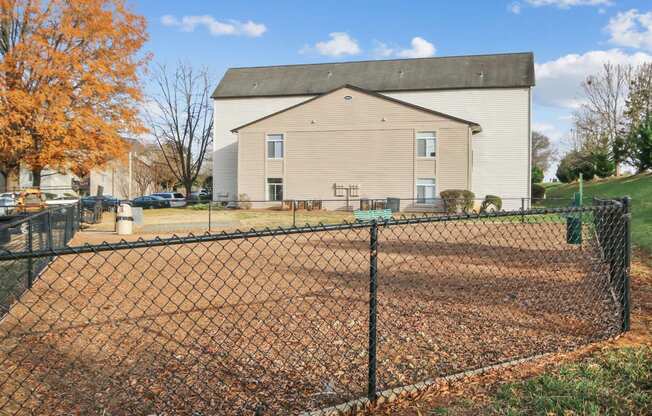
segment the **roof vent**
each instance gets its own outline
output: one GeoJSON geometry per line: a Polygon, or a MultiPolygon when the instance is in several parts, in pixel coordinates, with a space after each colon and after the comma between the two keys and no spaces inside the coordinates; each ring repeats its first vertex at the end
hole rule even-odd
{"type": "Polygon", "coordinates": [[[484,78],[484,74],[485,75],[484,71],[480,71],[482,72],[478,72],[477,74],[480,78],[484,78]]]}
{"type": "Polygon", "coordinates": [[[403,78],[404,74],[404,71],[403,70],[399,70],[398,75],[399,73],[399,78],[403,78]]]}
{"type": "Polygon", "coordinates": [[[328,71],[327,76],[329,78],[331,78],[333,74],[332,75],[332,71],[328,71]]]}
{"type": "Polygon", "coordinates": [[[258,83],[256,82],[254,82],[253,85],[253,89],[256,89],[258,87],[258,83]]]}

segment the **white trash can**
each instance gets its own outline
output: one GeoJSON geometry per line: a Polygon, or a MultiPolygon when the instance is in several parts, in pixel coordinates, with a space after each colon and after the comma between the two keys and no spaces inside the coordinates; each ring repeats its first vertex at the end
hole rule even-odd
{"type": "Polygon", "coordinates": [[[121,203],[118,208],[116,213],[117,235],[129,235],[133,233],[133,223],[132,208],[130,204],[126,203],[121,203]]]}

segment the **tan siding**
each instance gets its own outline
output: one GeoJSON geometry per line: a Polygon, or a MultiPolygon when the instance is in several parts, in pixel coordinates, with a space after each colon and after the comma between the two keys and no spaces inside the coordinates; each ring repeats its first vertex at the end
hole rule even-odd
{"type": "MultiPolygon", "coordinates": [[[[253,199],[263,199],[265,195],[265,178],[283,176],[286,199],[334,199],[334,183],[359,185],[359,196],[363,198],[384,198],[388,197],[415,198],[415,178],[437,178],[437,189],[468,188],[468,125],[354,91],[344,91],[335,98],[327,96],[241,129],[239,133],[238,188],[240,193],[246,193],[253,199]],[[415,158],[415,131],[436,131],[438,139],[438,161],[415,158]],[[285,157],[283,161],[267,160],[265,156],[265,136],[270,133],[285,133],[285,157]],[[354,96],[351,104],[342,98],[346,95],[354,96]]],[[[340,208],[344,206],[344,202],[324,204],[326,208],[340,208]]]]}
{"type": "Polygon", "coordinates": [[[251,200],[265,200],[265,136],[260,133],[252,132],[254,133],[240,133],[238,144],[238,194],[246,193],[251,200]]]}
{"type": "Polygon", "coordinates": [[[383,198],[388,196],[412,198],[413,179],[412,130],[379,130],[369,131],[354,131],[312,132],[293,132],[288,139],[286,169],[286,188],[290,198],[314,198],[335,199],[333,186],[335,183],[348,185],[352,184],[359,185],[359,196],[369,198],[383,198]]]}
{"type": "Polygon", "coordinates": [[[440,129],[438,132],[438,152],[437,159],[438,163],[437,192],[448,189],[467,189],[468,171],[468,140],[467,131],[460,129],[440,129]]]}
{"type": "Polygon", "coordinates": [[[436,175],[436,161],[434,160],[416,158],[416,165],[415,169],[416,173],[416,178],[434,178],[436,175]]]}
{"type": "Polygon", "coordinates": [[[237,187],[236,183],[237,171],[237,134],[231,133],[232,129],[238,126],[309,99],[312,96],[298,96],[296,97],[266,97],[231,99],[214,100],[214,130],[213,153],[213,195],[215,199],[221,194],[228,193],[229,198],[237,197],[237,187]]]}
{"type": "Polygon", "coordinates": [[[266,177],[283,177],[284,173],[284,160],[271,160],[267,159],[266,170],[266,177]]]}
{"type": "Polygon", "coordinates": [[[438,122],[440,127],[449,127],[460,126],[464,124],[446,118],[412,108],[353,90],[342,89],[256,123],[243,129],[245,131],[252,131],[273,132],[278,130],[287,131],[297,131],[358,130],[396,128],[413,128],[413,124],[423,122],[430,123],[434,121],[438,122]],[[344,100],[345,96],[352,96],[351,101],[344,100]]]}

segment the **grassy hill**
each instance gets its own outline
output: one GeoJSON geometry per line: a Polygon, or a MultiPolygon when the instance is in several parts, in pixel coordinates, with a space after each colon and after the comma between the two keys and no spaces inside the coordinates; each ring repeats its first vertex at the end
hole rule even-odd
{"type": "MultiPolygon", "coordinates": [[[[632,239],[635,246],[644,250],[649,254],[652,254],[652,174],[644,174],[584,182],[584,203],[590,203],[592,197],[615,197],[630,196],[632,200],[632,239]]],[[[553,206],[561,204],[562,200],[553,200],[557,198],[564,198],[563,204],[568,205],[568,200],[572,197],[573,193],[578,191],[578,183],[570,184],[552,184],[547,186],[546,197],[551,199],[545,205],[553,206]]]]}

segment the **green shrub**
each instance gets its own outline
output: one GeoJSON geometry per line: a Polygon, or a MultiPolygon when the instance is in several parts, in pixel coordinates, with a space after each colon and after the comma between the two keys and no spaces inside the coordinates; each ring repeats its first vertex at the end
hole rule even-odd
{"type": "Polygon", "coordinates": [[[594,159],[592,154],[585,152],[575,151],[571,151],[562,158],[558,166],[556,173],[557,178],[562,182],[565,183],[573,182],[579,178],[581,172],[584,180],[590,180],[594,178],[596,173],[596,168],[594,159]]]}
{"type": "Polygon", "coordinates": [[[243,194],[239,194],[239,197],[238,208],[243,209],[250,209],[252,208],[252,204],[249,197],[246,193],[241,193],[243,194]]]}
{"type": "Polygon", "coordinates": [[[532,183],[539,183],[543,182],[544,177],[544,173],[541,168],[537,166],[533,166],[532,169],[531,175],[531,179],[532,183]]]}
{"type": "Polygon", "coordinates": [[[592,154],[593,163],[595,168],[595,175],[601,178],[606,178],[614,175],[615,171],[615,164],[610,158],[609,153],[599,151],[592,154]]]}
{"type": "Polygon", "coordinates": [[[446,212],[450,213],[467,212],[473,209],[475,194],[468,190],[445,190],[440,193],[440,197],[442,198],[446,212]]]}
{"type": "Polygon", "coordinates": [[[543,186],[539,184],[532,184],[531,189],[531,196],[534,201],[539,201],[545,198],[545,196],[546,188],[543,186]]]}
{"type": "Polygon", "coordinates": [[[499,196],[491,195],[486,195],[480,207],[480,212],[482,213],[496,211],[500,211],[502,208],[502,200],[499,196]]]}

